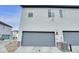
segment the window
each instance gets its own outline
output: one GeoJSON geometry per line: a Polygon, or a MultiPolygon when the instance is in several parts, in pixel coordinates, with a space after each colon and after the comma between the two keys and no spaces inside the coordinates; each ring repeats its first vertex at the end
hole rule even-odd
{"type": "Polygon", "coordinates": [[[49,8],[48,13],[48,17],[51,17],[51,10],[49,8]]]}
{"type": "Polygon", "coordinates": [[[6,35],[4,33],[2,36],[3,39],[9,39],[10,37],[10,35],[6,35]]]}
{"type": "Polygon", "coordinates": [[[62,10],[59,10],[60,17],[62,18],[63,17],[63,13],[62,10]]]}
{"type": "Polygon", "coordinates": [[[52,10],[50,8],[48,11],[48,17],[55,17],[55,13],[50,11],[52,10]]]}
{"type": "Polygon", "coordinates": [[[33,13],[31,12],[29,12],[28,15],[28,17],[33,17],[33,13]]]}

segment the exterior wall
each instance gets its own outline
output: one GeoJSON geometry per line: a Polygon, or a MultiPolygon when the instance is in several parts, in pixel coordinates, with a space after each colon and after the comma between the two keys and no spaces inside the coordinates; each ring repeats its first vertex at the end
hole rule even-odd
{"type": "Polygon", "coordinates": [[[3,25],[1,23],[0,25],[0,38],[3,34],[7,35],[11,35],[11,28],[3,25]]]}
{"type": "Polygon", "coordinates": [[[11,34],[11,28],[8,27],[0,24],[0,33],[3,34],[11,34]]]}
{"type": "Polygon", "coordinates": [[[21,20],[20,27],[20,29],[18,41],[21,41],[22,37],[22,31],[47,31],[58,32],[58,35],[55,35],[55,42],[64,42],[63,33],[63,31],[79,31],[79,9],[75,9],[63,8],[23,8],[21,20]],[[55,17],[48,17],[48,9],[51,9],[53,11],[51,12],[55,14],[55,17]],[[62,10],[63,14],[63,17],[62,18],[60,17],[59,10],[62,10]],[[33,12],[33,17],[28,17],[28,13],[31,12],[33,12]]]}
{"type": "MultiPolygon", "coordinates": [[[[79,9],[72,9],[57,8],[23,8],[21,21],[20,28],[20,32],[23,31],[54,31],[59,33],[58,38],[60,35],[61,37],[63,33],[62,32],[63,30],[78,31],[79,29],[79,19],[78,21],[79,13],[79,9]],[[55,17],[48,17],[48,9],[51,9],[53,14],[54,13],[55,13],[55,17]],[[60,17],[59,12],[60,9],[62,10],[63,14],[63,18],[60,17]],[[28,17],[28,13],[31,12],[33,12],[33,17],[28,17]]],[[[22,38],[18,39],[21,40],[21,39],[22,38]]]]}

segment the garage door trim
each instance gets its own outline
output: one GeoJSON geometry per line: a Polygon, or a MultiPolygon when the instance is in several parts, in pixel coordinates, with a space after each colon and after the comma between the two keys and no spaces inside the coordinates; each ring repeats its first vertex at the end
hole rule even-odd
{"type": "Polygon", "coordinates": [[[79,31],[62,31],[65,32],[79,32],[79,31]]]}

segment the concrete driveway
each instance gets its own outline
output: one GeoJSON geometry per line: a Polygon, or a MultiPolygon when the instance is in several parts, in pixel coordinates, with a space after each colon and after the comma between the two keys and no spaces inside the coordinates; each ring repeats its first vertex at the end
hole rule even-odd
{"type": "Polygon", "coordinates": [[[55,47],[26,47],[22,46],[15,51],[17,53],[62,53],[62,51],[55,47]]]}
{"type": "Polygon", "coordinates": [[[9,42],[4,42],[0,41],[0,53],[7,53],[7,51],[5,47],[5,44],[9,42]]]}

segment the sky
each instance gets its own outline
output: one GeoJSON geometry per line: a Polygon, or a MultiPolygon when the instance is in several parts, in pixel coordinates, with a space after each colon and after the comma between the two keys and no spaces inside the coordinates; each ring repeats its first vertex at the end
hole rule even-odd
{"type": "Polygon", "coordinates": [[[12,26],[13,28],[13,30],[19,30],[19,27],[21,15],[21,7],[18,5],[0,5],[0,21],[4,22],[12,26]]]}

